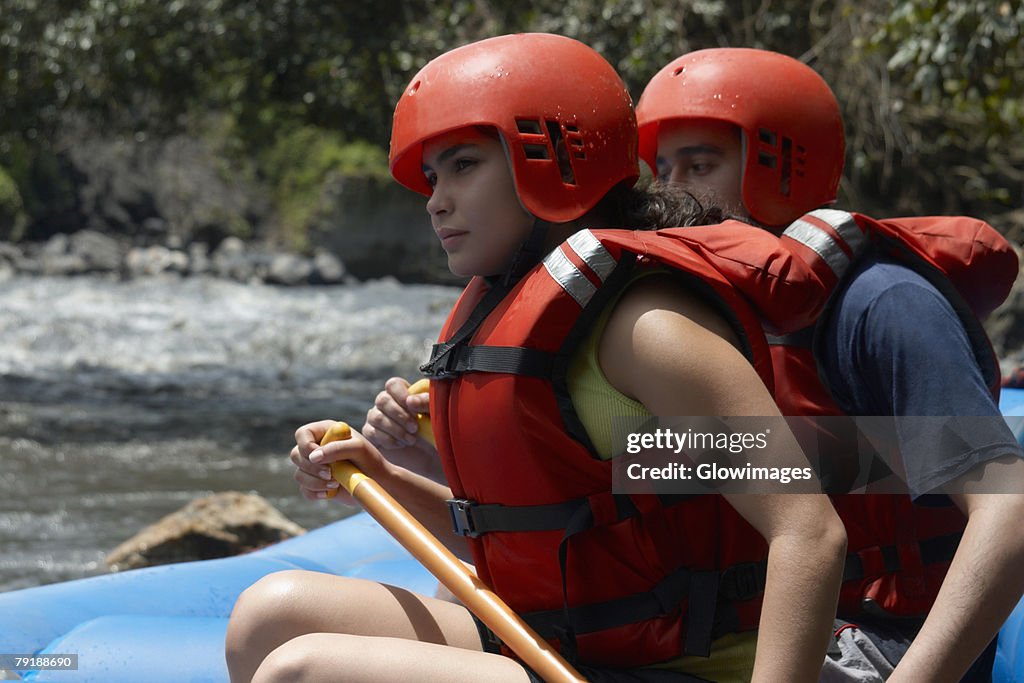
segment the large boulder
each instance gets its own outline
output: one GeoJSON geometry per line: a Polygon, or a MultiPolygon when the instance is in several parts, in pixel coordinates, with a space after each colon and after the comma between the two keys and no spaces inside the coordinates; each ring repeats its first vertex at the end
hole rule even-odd
{"type": "Polygon", "coordinates": [[[223,492],[194,501],[143,530],[121,544],[107,555],[106,564],[113,571],[180,562],[224,557],[245,553],[276,542],[305,533],[304,529],[285,517],[262,498],[256,495],[237,492],[223,492]]]}
{"type": "Polygon", "coordinates": [[[127,248],[126,244],[112,237],[93,230],[80,230],[70,235],[59,233],[52,236],[36,250],[37,267],[30,267],[24,264],[22,270],[39,272],[48,275],[74,275],[86,273],[120,273],[127,248]]]}

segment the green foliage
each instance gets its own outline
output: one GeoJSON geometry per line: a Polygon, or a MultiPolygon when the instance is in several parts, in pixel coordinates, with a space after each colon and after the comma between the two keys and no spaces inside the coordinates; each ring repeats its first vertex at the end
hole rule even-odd
{"type": "Polygon", "coordinates": [[[46,207],[40,182],[28,181],[54,164],[50,145],[69,114],[91,117],[103,131],[156,134],[188,128],[212,115],[228,122],[223,152],[234,157],[231,168],[247,168],[270,185],[284,223],[300,235],[316,206],[319,188],[331,172],[380,174],[394,102],[415,71],[439,53],[482,37],[516,31],[551,31],[575,37],[595,47],[619,69],[635,97],[660,66],[685,51],[724,45],[770,48],[808,61],[834,86],[846,117],[849,155],[844,191],[851,204],[881,213],[963,211],[987,215],[1020,203],[1024,178],[1024,96],[1018,78],[1024,67],[1024,0],[654,0],[523,0],[515,4],[490,0],[380,0],[374,3],[291,0],[4,0],[0,17],[0,157],[19,187],[26,210],[37,220],[46,207]],[[7,158],[15,140],[29,148],[20,161],[7,158]]]}
{"type": "Polygon", "coordinates": [[[333,176],[362,176],[385,180],[388,176],[386,156],[381,148],[362,141],[347,143],[339,133],[310,126],[302,126],[281,135],[265,154],[261,164],[263,172],[274,193],[280,216],[282,236],[291,247],[302,250],[308,247],[310,222],[316,216],[324,184],[333,176]]]}
{"type": "Polygon", "coordinates": [[[1019,128],[1022,122],[1019,79],[1015,78],[1024,66],[1024,54],[1021,50],[1021,31],[1024,26],[1024,6],[1019,2],[992,2],[988,0],[947,0],[940,2],[901,2],[895,6],[887,21],[871,39],[873,46],[891,54],[888,63],[889,71],[905,83],[907,95],[928,104],[951,103],[959,112],[975,111],[985,116],[989,123],[1019,128]]]}
{"type": "MultiPolygon", "coordinates": [[[[46,223],[55,217],[74,213],[76,200],[72,180],[49,145],[40,143],[39,139],[28,139],[10,134],[0,137],[0,155],[3,165],[0,171],[11,182],[6,193],[8,200],[5,204],[9,209],[15,201],[18,207],[14,221],[0,219],[8,227],[0,229],[0,238],[15,241],[35,238],[34,228],[41,223],[46,223]],[[18,199],[10,199],[16,194],[18,199]]],[[[41,236],[49,236],[51,226],[44,226],[41,236]]]]}
{"type": "Polygon", "coordinates": [[[26,219],[21,196],[15,183],[4,169],[0,166],[0,239],[15,241],[20,239],[26,219]]]}
{"type": "Polygon", "coordinates": [[[903,0],[897,3],[869,0],[845,8],[848,26],[837,42],[848,44],[847,56],[822,70],[844,104],[851,162],[847,170],[847,188],[861,205],[875,206],[880,213],[968,213],[990,218],[1021,202],[1021,188],[1024,181],[1024,91],[1018,83],[1024,59],[1020,35],[1024,24],[1024,8],[1019,0],[995,2],[988,0],[903,0]]]}
{"type": "Polygon", "coordinates": [[[385,127],[377,113],[389,105],[387,91],[379,86],[392,80],[393,45],[399,42],[407,13],[404,2],[323,3],[312,0],[98,0],[42,3],[35,0],[5,0],[0,20],[0,62],[14,67],[0,70],[0,126],[8,130],[47,130],[58,124],[60,111],[70,108],[89,111],[106,121],[132,127],[174,127],[182,116],[195,109],[228,109],[251,139],[258,139],[279,125],[298,122],[326,125],[364,139],[383,140],[385,127]]]}

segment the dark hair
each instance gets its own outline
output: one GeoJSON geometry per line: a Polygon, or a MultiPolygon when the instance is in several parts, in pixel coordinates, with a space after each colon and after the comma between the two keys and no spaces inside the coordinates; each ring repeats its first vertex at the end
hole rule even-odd
{"type": "Polygon", "coordinates": [[[625,184],[620,184],[610,190],[593,210],[608,227],[618,227],[636,230],[654,230],[663,228],[718,224],[728,218],[720,208],[713,206],[705,206],[691,193],[674,184],[645,179],[631,187],[625,184]]]}

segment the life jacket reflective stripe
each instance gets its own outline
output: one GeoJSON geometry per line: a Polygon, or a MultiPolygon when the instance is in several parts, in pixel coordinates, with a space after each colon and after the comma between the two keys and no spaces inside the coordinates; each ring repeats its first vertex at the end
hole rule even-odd
{"type": "Polygon", "coordinates": [[[828,209],[818,209],[795,221],[784,231],[783,235],[794,240],[819,255],[824,263],[831,269],[837,280],[842,278],[848,270],[853,258],[865,249],[867,238],[853,215],[843,211],[828,209]]]}
{"type": "Polygon", "coordinates": [[[644,232],[597,230],[577,233],[507,291],[473,279],[451,313],[425,371],[437,379],[431,387],[431,416],[444,470],[457,502],[451,505],[457,528],[466,534],[479,575],[518,612],[565,648],[575,645],[580,661],[609,666],[634,666],[672,659],[683,653],[708,655],[711,640],[722,633],[757,628],[767,551],[764,539],[720,496],[707,494],[668,502],[654,495],[615,496],[611,492],[611,462],[597,458],[573,410],[564,378],[573,353],[609,300],[626,284],[635,268],[662,266],[704,294],[734,326],[746,352],[766,384],[772,383],[768,348],[760,327],[761,316],[782,332],[802,326],[821,309],[834,273],[816,257],[795,253],[794,244],[747,225],[729,225],[644,232]],[[551,370],[546,377],[522,371],[515,358],[524,348],[551,370]]]}
{"type": "MultiPolygon", "coordinates": [[[[915,506],[907,495],[868,494],[864,495],[833,495],[832,500],[847,529],[850,556],[840,598],[839,612],[848,617],[863,613],[914,616],[926,614],[935,599],[967,521],[956,506],[934,507],[915,506]]],[[[923,275],[947,297],[964,324],[987,382],[998,399],[999,374],[995,355],[979,321],[1006,299],[1017,273],[1017,258],[1007,241],[985,222],[965,217],[902,218],[877,221],[855,214],[877,252],[901,261],[923,275]]],[[[812,345],[814,328],[771,339],[777,403],[785,416],[844,416],[821,380],[812,345]]],[[[834,419],[818,422],[817,444],[804,444],[807,451],[817,450],[836,465],[860,461],[854,427],[834,419]]],[[[806,231],[797,238],[811,243],[827,243],[836,236],[806,231]]],[[[839,482],[856,472],[836,475],[839,482]]]]}

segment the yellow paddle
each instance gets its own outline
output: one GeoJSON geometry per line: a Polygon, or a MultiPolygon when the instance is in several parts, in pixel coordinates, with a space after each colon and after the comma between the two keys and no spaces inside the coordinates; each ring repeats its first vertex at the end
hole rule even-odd
{"type": "MultiPolygon", "coordinates": [[[[429,414],[416,414],[415,419],[418,426],[418,433],[432,445],[436,445],[429,414]]],[[[407,394],[417,394],[429,392],[429,379],[423,378],[410,385],[407,394]]],[[[328,499],[335,497],[339,489],[328,489],[325,494],[328,499]]],[[[327,438],[330,433],[329,431],[321,442],[321,446],[329,442],[327,438]]],[[[332,470],[335,479],[340,482],[341,480],[332,470]]],[[[331,440],[342,440],[336,438],[331,440]]]]}
{"type": "MultiPolygon", "coordinates": [[[[429,414],[416,414],[416,419],[419,434],[432,445],[436,445],[429,414]]],[[[407,393],[411,395],[429,392],[429,379],[424,378],[414,382],[409,388],[407,393]]]]}
{"type": "MultiPolygon", "coordinates": [[[[363,507],[382,526],[530,667],[548,683],[580,683],[586,681],[556,651],[524,622],[513,610],[377,483],[348,461],[331,462],[332,475],[363,507]]],[[[340,422],[333,425],[322,438],[321,445],[351,437],[351,430],[347,424],[340,422]]]]}

